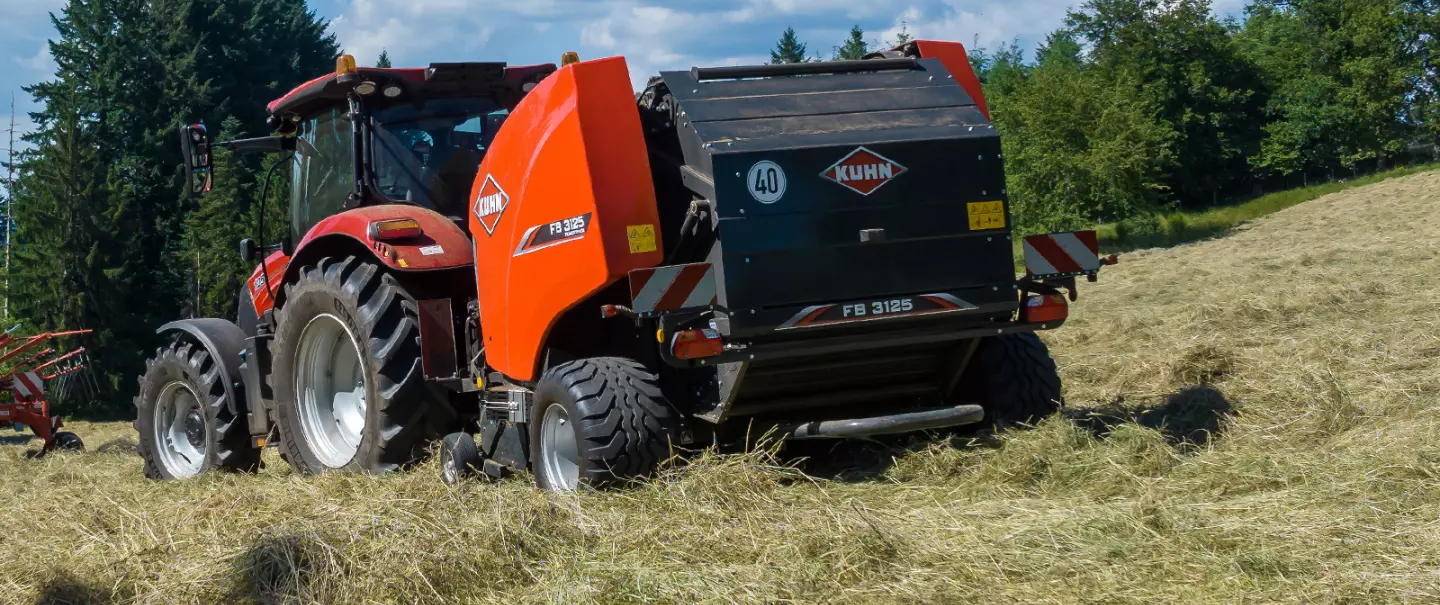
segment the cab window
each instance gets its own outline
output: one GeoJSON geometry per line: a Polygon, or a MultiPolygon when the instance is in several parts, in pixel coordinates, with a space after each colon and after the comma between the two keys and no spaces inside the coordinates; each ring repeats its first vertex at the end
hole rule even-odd
{"type": "Polygon", "coordinates": [[[299,242],[311,227],[323,219],[343,211],[347,198],[354,190],[354,136],[347,110],[336,108],[317,115],[303,122],[297,136],[296,162],[292,170],[291,205],[291,234],[294,242],[299,242]]]}

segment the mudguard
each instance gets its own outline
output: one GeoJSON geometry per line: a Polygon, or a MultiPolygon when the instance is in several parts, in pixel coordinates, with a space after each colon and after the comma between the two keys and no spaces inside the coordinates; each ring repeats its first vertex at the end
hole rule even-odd
{"type": "Polygon", "coordinates": [[[249,402],[244,400],[245,394],[240,369],[242,352],[245,348],[245,334],[237,325],[227,320],[216,318],[198,318],[173,321],[163,325],[157,329],[156,334],[165,334],[169,332],[183,332],[201,345],[225,373],[224,383],[227,410],[236,415],[245,413],[249,402]]]}
{"type": "Polygon", "coordinates": [[[272,296],[279,297],[282,283],[294,278],[299,269],[326,256],[358,253],[362,249],[369,252],[382,265],[399,272],[425,271],[471,266],[473,256],[469,239],[463,230],[448,218],[423,207],[397,204],[356,208],[321,220],[310,229],[289,258],[276,251],[264,259],[270,281],[268,289],[258,265],[247,282],[257,314],[263,314],[275,306],[272,296]],[[421,226],[421,236],[401,240],[379,241],[371,237],[370,224],[380,221],[406,218],[415,220],[421,226]]]}
{"type": "Polygon", "coordinates": [[[474,254],[487,364],[516,380],[536,379],[543,348],[551,329],[564,312],[627,275],[630,270],[659,264],[663,256],[658,230],[658,214],[648,156],[629,74],[623,58],[615,57],[566,65],[540,83],[511,112],[486,155],[471,192],[470,230],[474,237],[474,254]]]}

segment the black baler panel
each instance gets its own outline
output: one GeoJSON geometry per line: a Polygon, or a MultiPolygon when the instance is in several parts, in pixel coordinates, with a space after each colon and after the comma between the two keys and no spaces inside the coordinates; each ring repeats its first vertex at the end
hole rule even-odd
{"type": "Polygon", "coordinates": [[[713,179],[713,204],[719,220],[719,288],[722,305],[738,311],[829,303],[856,302],[897,296],[966,291],[976,305],[1016,299],[1007,201],[998,135],[971,99],[935,59],[922,59],[915,70],[698,82],[687,71],[662,74],[681,110],[676,123],[686,164],[713,179]],[[865,194],[827,178],[823,174],[860,147],[901,168],[887,182],[865,194]],[[768,204],[751,194],[747,177],[759,162],[775,162],[787,176],[784,195],[768,204]],[[971,231],[968,203],[1004,202],[1004,224],[971,231]]]}
{"type": "Polygon", "coordinates": [[[941,293],[984,284],[1005,285],[1004,297],[1014,298],[1009,286],[1014,280],[1012,265],[989,262],[997,256],[1009,259],[1012,245],[1003,235],[988,242],[984,236],[967,235],[876,244],[799,248],[786,251],[744,254],[730,251],[727,238],[724,258],[727,304],[732,309],[747,309],[759,307],[860,301],[898,295],[941,293]]]}

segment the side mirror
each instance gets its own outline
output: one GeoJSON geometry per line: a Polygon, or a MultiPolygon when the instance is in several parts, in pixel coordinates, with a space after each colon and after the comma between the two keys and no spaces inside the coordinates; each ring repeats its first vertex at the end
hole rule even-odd
{"type": "Polygon", "coordinates": [[[211,147],[207,131],[204,125],[200,123],[180,126],[181,152],[184,162],[188,188],[191,194],[197,194],[207,192],[211,189],[212,182],[211,147]]]}
{"type": "Polygon", "coordinates": [[[240,239],[239,247],[240,255],[245,262],[250,263],[255,261],[259,254],[259,247],[253,239],[247,238],[240,239]]]}

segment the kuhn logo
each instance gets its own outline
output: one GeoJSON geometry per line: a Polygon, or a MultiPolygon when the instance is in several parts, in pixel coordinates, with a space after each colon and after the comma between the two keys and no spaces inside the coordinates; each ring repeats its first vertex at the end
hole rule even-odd
{"type": "Polygon", "coordinates": [[[485,180],[476,197],[472,211],[488,235],[492,235],[508,205],[509,197],[491,175],[487,175],[485,180]]]}
{"type": "Polygon", "coordinates": [[[906,171],[906,168],[863,147],[859,147],[823,172],[821,176],[853,190],[863,195],[868,195],[906,171]]]}

